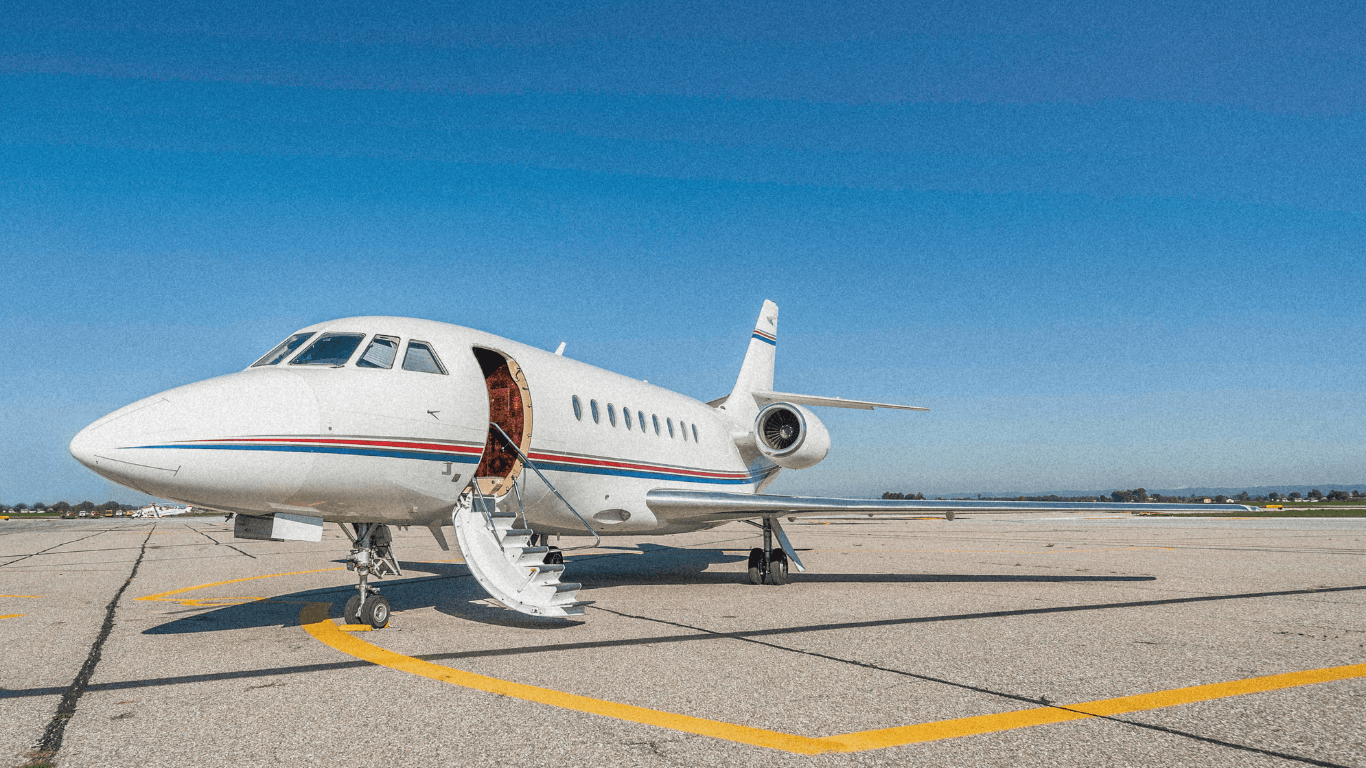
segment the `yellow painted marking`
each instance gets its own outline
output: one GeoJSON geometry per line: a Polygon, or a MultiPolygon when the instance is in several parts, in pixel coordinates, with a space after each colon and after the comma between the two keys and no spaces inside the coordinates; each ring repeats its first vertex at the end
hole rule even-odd
{"type": "Polygon", "coordinates": [[[312,603],[301,610],[300,622],[309,634],[334,649],[371,663],[464,687],[578,711],[794,753],[856,752],[904,745],[1147,710],[1344,679],[1366,677],[1366,663],[1246,679],[1088,702],[1069,706],[1044,707],[817,738],[780,733],[586,697],[467,672],[392,652],[347,634],[329,618],[330,603],[312,603]]]}
{"type": "Polygon", "coordinates": [[[5,619],[21,617],[26,614],[10,614],[8,615],[0,615],[0,619],[5,619]]]}
{"type": "Polygon", "coordinates": [[[174,598],[170,596],[206,588],[267,578],[343,570],[342,567],[330,568],[246,577],[210,583],[172,590],[148,596],[135,598],[139,601],[161,601],[174,602],[189,606],[210,606],[231,604],[222,601],[234,601],[241,603],[259,601],[266,598],[252,597],[223,597],[198,599],[194,598],[174,598]]]}
{"type": "Polygon", "coordinates": [[[1095,701],[1056,708],[1050,707],[849,734],[829,738],[839,742],[841,751],[859,751],[969,735],[1007,730],[1041,724],[1089,718],[1093,716],[1111,716],[1241,695],[1366,676],[1366,664],[1357,664],[1174,689],[1146,694],[1095,701]]]}
{"type": "Polygon", "coordinates": [[[680,731],[802,754],[815,754],[832,750],[836,746],[823,740],[765,730],[601,700],[466,672],[399,654],[368,643],[342,631],[329,617],[330,604],[314,602],[301,611],[300,622],[313,637],[340,651],[375,664],[473,689],[588,713],[680,731]]]}
{"type": "MultiPolygon", "coordinates": [[[[331,603],[305,603],[299,621],[310,635],[336,650],[374,664],[468,688],[582,712],[794,753],[857,752],[1083,719],[1110,716],[1333,681],[1366,677],[1366,664],[1349,665],[1201,685],[1064,706],[1051,706],[816,738],[766,730],[602,700],[466,672],[393,652],[354,637],[348,631],[370,631],[370,625],[339,625],[329,618],[331,603]]],[[[343,568],[328,568],[240,578],[172,590],[136,599],[172,601],[188,605],[212,605],[211,600],[259,600],[263,598],[208,598],[201,600],[170,597],[204,588],[259,579],[333,571],[343,568]]],[[[0,615],[0,619],[21,617],[25,614],[0,615]]]]}
{"type": "Polygon", "coordinates": [[[16,598],[37,599],[41,599],[43,596],[25,595],[0,595],[0,598],[16,598]]]}

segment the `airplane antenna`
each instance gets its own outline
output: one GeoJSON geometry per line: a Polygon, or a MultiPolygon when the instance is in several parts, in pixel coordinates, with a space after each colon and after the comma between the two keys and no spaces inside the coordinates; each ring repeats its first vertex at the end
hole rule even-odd
{"type": "Polygon", "coordinates": [[[566,342],[562,341],[557,348],[554,354],[558,356],[563,356],[563,353],[566,347],[566,342]]]}

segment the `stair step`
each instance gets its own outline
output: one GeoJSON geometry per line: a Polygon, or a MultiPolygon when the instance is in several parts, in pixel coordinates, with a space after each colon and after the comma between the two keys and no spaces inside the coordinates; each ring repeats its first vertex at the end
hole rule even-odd
{"type": "Polygon", "coordinates": [[[555,559],[556,550],[543,541],[539,547],[530,545],[536,532],[529,529],[520,513],[508,511],[506,503],[495,507],[494,499],[476,497],[472,505],[458,508],[451,513],[458,542],[466,564],[477,583],[499,604],[530,615],[584,617],[584,603],[577,600],[582,584],[562,583],[561,578],[567,568],[563,563],[546,563],[545,559],[555,559]]]}

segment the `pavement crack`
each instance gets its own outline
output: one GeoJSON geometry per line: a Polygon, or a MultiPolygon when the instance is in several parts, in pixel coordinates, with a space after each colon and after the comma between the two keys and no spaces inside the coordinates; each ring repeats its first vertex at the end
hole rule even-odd
{"type": "Polygon", "coordinates": [[[33,766],[51,763],[61,748],[66,727],[76,710],[77,703],[88,687],[94,671],[100,660],[103,646],[113,629],[116,612],[119,601],[137,574],[156,524],[145,538],[140,552],[128,576],[107,605],[104,621],[91,647],[87,658],[74,679],[64,692],[55,714],[44,730],[43,735],[33,749],[28,765],[33,766]]]}
{"type": "Polygon", "coordinates": [[[18,557],[16,559],[0,564],[0,567],[5,567],[30,558],[45,554],[55,549],[82,541],[109,531],[101,530],[86,536],[57,544],[40,551],[18,557]]]}
{"type": "Polygon", "coordinates": [[[253,559],[258,559],[257,557],[246,552],[230,544],[224,544],[201,530],[192,526],[188,526],[194,531],[207,538],[217,546],[225,546],[241,554],[253,559]]]}

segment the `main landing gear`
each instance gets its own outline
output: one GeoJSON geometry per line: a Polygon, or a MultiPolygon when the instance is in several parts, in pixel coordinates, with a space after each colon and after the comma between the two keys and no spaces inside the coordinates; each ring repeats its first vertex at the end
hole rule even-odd
{"type": "Polygon", "coordinates": [[[349,599],[343,610],[343,621],[347,624],[368,624],[375,629],[385,628],[390,616],[390,605],[388,600],[378,594],[379,589],[368,584],[369,577],[382,578],[386,573],[401,576],[401,569],[392,552],[392,537],[387,525],[380,523],[351,524],[351,531],[343,524],[342,529],[352,541],[353,547],[347,561],[347,569],[356,572],[359,578],[358,594],[349,599]]]}
{"type": "MultiPolygon", "coordinates": [[[[751,584],[761,585],[766,582],[775,585],[783,585],[788,583],[788,556],[782,547],[774,549],[773,542],[776,520],[770,517],[765,517],[762,524],[763,536],[763,548],[753,548],[749,553],[748,566],[748,578],[751,584]]],[[[782,536],[781,528],[777,527],[778,536],[782,536]]]]}
{"type": "Polygon", "coordinates": [[[563,554],[559,546],[549,545],[549,535],[543,534],[533,534],[529,540],[529,546],[546,546],[548,550],[543,559],[543,564],[556,564],[563,565],[564,561],[563,554]]]}

